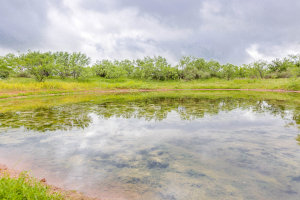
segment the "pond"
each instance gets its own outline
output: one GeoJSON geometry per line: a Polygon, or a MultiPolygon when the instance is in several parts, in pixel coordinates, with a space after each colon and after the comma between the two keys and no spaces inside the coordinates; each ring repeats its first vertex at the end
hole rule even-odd
{"type": "Polygon", "coordinates": [[[178,91],[176,92],[154,92],[123,94],[95,95],[97,94],[5,100],[0,101],[0,163],[13,167],[17,162],[16,169],[30,170],[38,178],[45,177],[48,182],[68,189],[77,190],[89,195],[100,197],[104,199],[268,199],[299,199],[300,191],[300,137],[299,133],[300,123],[300,95],[289,93],[226,91],[178,91]]]}

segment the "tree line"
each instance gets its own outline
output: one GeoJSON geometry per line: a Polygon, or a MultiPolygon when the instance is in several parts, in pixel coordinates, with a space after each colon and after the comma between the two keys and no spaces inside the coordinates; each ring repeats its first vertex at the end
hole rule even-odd
{"type": "Polygon", "coordinates": [[[51,52],[29,51],[26,53],[20,53],[17,55],[11,53],[4,56],[0,56],[0,78],[6,78],[10,76],[25,77],[34,77],[38,82],[42,82],[48,77],[59,76],[63,79],[65,78],[84,79],[95,76],[104,77],[110,79],[117,79],[121,77],[137,78],[149,80],[184,80],[207,79],[214,77],[230,80],[236,78],[283,78],[296,77],[300,76],[300,54],[294,55],[290,55],[281,59],[278,58],[270,62],[259,60],[249,64],[244,64],[239,66],[228,63],[222,64],[215,60],[206,60],[203,58],[197,58],[193,56],[185,56],[180,59],[177,65],[173,66],[164,58],[160,56],[146,57],[142,59],[130,60],[126,59],[121,61],[115,60],[101,60],[91,65],[91,59],[86,54],[74,52],[73,53],[65,52],[51,52]]]}

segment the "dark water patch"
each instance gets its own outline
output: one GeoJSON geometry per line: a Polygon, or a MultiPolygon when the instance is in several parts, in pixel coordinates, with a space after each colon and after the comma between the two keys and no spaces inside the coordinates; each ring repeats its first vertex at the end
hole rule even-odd
{"type": "Polygon", "coordinates": [[[127,177],[122,180],[124,183],[129,183],[133,184],[144,183],[141,179],[142,178],[134,177],[127,177]]]}
{"type": "Polygon", "coordinates": [[[103,153],[105,154],[100,154],[100,157],[103,159],[107,159],[114,155],[115,154],[111,154],[103,153]]]}
{"type": "Polygon", "coordinates": [[[281,192],[283,192],[290,195],[297,195],[298,193],[298,192],[293,190],[291,185],[288,185],[287,188],[288,189],[281,192]]]}
{"type": "Polygon", "coordinates": [[[261,167],[260,166],[256,166],[252,164],[247,161],[247,164],[237,164],[238,167],[243,168],[248,170],[252,170],[257,172],[261,174],[266,176],[270,176],[271,174],[271,172],[266,170],[261,169],[261,167]]]}
{"type": "Polygon", "coordinates": [[[149,169],[159,168],[163,169],[169,167],[169,163],[167,163],[155,160],[148,160],[147,163],[148,163],[147,166],[149,169]]]}
{"type": "Polygon", "coordinates": [[[176,200],[178,199],[174,196],[176,195],[170,194],[164,194],[160,192],[159,191],[158,195],[161,199],[166,200],[176,200]]]}
{"type": "Polygon", "coordinates": [[[145,149],[144,149],[137,151],[137,154],[144,155],[146,155],[153,151],[154,151],[160,148],[161,147],[155,146],[157,147],[153,147],[145,149]]]}
{"type": "Polygon", "coordinates": [[[291,190],[287,190],[283,191],[283,192],[290,195],[294,195],[298,194],[298,192],[291,190]]]}
{"type": "Polygon", "coordinates": [[[249,154],[247,153],[251,151],[250,150],[245,148],[236,148],[237,150],[243,154],[249,154]]]}
{"type": "Polygon", "coordinates": [[[198,189],[202,187],[202,185],[200,184],[191,184],[191,187],[199,188],[198,189]]]}
{"type": "Polygon", "coordinates": [[[129,164],[124,161],[120,160],[111,160],[110,159],[109,164],[118,168],[128,168],[131,166],[129,164]]]}
{"type": "Polygon", "coordinates": [[[296,177],[294,177],[293,176],[292,181],[299,182],[300,184],[300,176],[296,177]]]}
{"type": "Polygon", "coordinates": [[[295,155],[290,153],[283,153],[283,155],[284,155],[291,158],[295,158],[295,155]]]}
{"type": "Polygon", "coordinates": [[[206,177],[206,175],[202,173],[194,171],[195,170],[189,170],[185,173],[189,174],[187,175],[195,178],[206,177]]]}

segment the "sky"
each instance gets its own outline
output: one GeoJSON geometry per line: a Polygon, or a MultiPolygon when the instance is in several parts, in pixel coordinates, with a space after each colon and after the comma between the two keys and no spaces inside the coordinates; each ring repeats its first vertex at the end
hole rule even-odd
{"type": "Polygon", "coordinates": [[[237,64],[248,63],[260,59],[270,60],[284,57],[289,54],[300,54],[300,0],[253,0],[249,1],[237,0],[154,0],[150,1],[134,0],[11,0],[0,0],[0,56],[8,53],[25,52],[29,50],[81,52],[91,57],[93,62],[104,59],[134,59],[157,55],[165,57],[170,63],[175,64],[181,57],[190,55],[207,59],[215,59],[224,64],[229,63],[237,64]]]}

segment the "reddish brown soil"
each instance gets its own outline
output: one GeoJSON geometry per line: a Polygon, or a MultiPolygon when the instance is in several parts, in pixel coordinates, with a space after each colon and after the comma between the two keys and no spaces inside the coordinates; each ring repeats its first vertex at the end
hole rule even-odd
{"type": "MultiPolygon", "coordinates": [[[[47,184],[47,180],[44,178],[40,180],[39,180],[43,185],[50,186],[50,191],[51,193],[58,192],[65,194],[65,199],[85,200],[94,200],[98,199],[100,200],[102,199],[96,198],[94,198],[86,196],[78,192],[74,191],[67,191],[59,187],[54,186],[47,184]]],[[[6,175],[10,175],[10,178],[18,178],[21,172],[21,171],[16,170],[12,169],[7,169],[9,168],[5,165],[0,164],[0,178],[5,176],[6,175]]]]}

